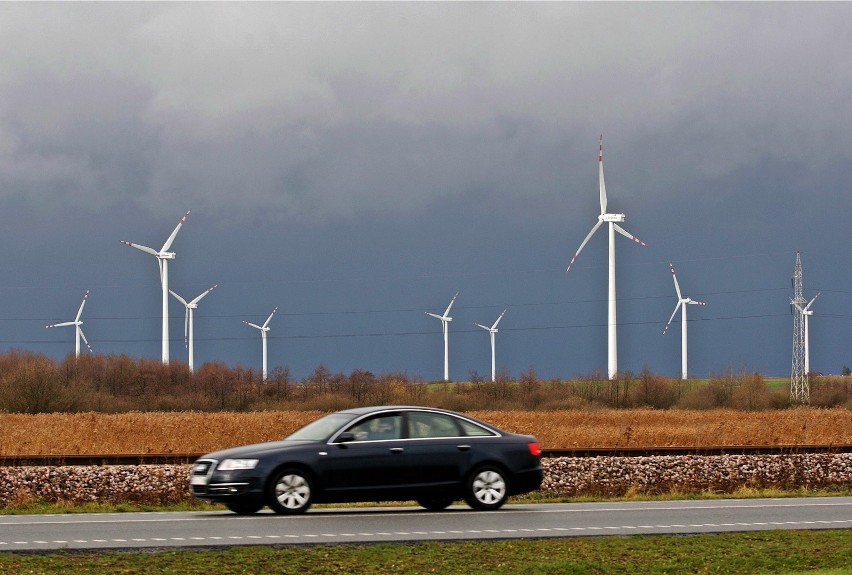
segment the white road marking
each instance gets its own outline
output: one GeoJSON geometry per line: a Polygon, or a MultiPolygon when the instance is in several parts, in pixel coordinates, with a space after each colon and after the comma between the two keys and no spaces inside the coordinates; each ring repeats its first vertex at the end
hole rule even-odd
{"type": "MultiPolygon", "coordinates": [[[[852,525],[852,519],[830,520],[774,522],[750,522],[693,524],[686,526],[681,524],[659,525],[627,525],[541,528],[535,529],[502,529],[433,531],[360,533],[356,535],[367,537],[378,535],[384,536],[429,535],[464,534],[475,535],[483,532],[501,534],[548,532],[648,529],[656,529],[663,530],[680,528],[753,527],[764,527],[782,525],[792,526],[805,525],[852,525]]],[[[138,543],[176,541],[220,541],[226,538],[230,540],[253,540],[289,538],[296,539],[351,537],[355,535],[351,533],[326,533],[316,534],[306,533],[305,534],[226,536],[192,537],[188,538],[182,537],[163,538],[159,537],[126,539],[112,539],[72,540],[76,544],[97,543],[124,543],[133,542],[138,543]]],[[[0,541],[0,546],[19,545],[23,546],[30,545],[69,544],[68,540],[55,540],[51,542],[44,540],[33,540],[31,541],[0,541]]]]}

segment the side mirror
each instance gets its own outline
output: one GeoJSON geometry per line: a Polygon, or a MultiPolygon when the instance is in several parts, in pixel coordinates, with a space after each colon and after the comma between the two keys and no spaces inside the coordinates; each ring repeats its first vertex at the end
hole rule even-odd
{"type": "Polygon", "coordinates": [[[355,440],[355,435],[351,432],[343,432],[338,435],[335,442],[339,444],[350,442],[355,440]]]}

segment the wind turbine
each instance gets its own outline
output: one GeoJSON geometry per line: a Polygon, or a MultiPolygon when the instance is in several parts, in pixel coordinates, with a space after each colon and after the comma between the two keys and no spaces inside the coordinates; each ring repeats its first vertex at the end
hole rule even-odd
{"type": "Polygon", "coordinates": [[[442,316],[431,312],[424,312],[430,316],[439,319],[442,323],[444,339],[444,381],[449,381],[448,366],[448,322],[452,321],[452,317],[449,316],[450,310],[458,295],[458,291],[453,297],[450,303],[442,316]]]}
{"type": "Polygon", "coordinates": [[[705,305],[705,303],[700,301],[694,300],[688,297],[684,298],[679,287],[674,268],[672,263],[669,263],[671,270],[675,288],[678,297],[678,301],[672,314],[662,333],[666,333],[679,308],[681,309],[682,345],[682,379],[685,380],[688,378],[687,364],[687,305],[705,305]]]}
{"type": "Polygon", "coordinates": [[[491,344],[491,378],[492,382],[496,381],[496,372],[495,349],[495,336],[498,331],[497,326],[503,316],[506,312],[506,308],[503,311],[491,327],[476,323],[475,325],[489,332],[491,344]]]}
{"type": "Polygon", "coordinates": [[[219,285],[216,284],[189,302],[172,290],[168,290],[173,296],[185,306],[185,344],[188,350],[188,363],[190,372],[194,371],[193,362],[194,355],[193,350],[193,312],[197,307],[198,302],[217,287],[219,285]]]}
{"type": "Polygon", "coordinates": [[[158,262],[162,289],[162,364],[167,365],[169,361],[168,292],[168,261],[174,259],[176,254],[168,251],[182,225],[184,224],[191,210],[188,210],[180,220],[174,230],[163,245],[161,249],[157,251],[149,247],[121,240],[121,243],[140,250],[156,257],[158,262]]]}
{"type": "Polygon", "coordinates": [[[55,324],[47,325],[46,328],[52,328],[70,326],[75,326],[75,357],[79,357],[80,353],[80,339],[84,341],[90,352],[92,352],[92,349],[81,328],[83,322],[81,319],[82,313],[90,291],[87,289],[74,321],[64,322],[55,324]]]}
{"type": "Polygon", "coordinates": [[[610,380],[615,379],[617,372],[617,321],[615,275],[615,231],[643,246],[647,245],[617,224],[625,221],[626,217],[624,213],[607,213],[607,199],[605,187],[602,151],[602,135],[600,141],[599,168],[600,207],[601,212],[596,223],[581,244],[565,272],[568,272],[582,250],[595,232],[600,228],[603,223],[608,223],[609,256],[608,262],[608,376],[610,380]]]}
{"type": "Polygon", "coordinates": [[[814,312],[809,308],[819,296],[821,292],[819,292],[815,297],[810,300],[804,308],[801,304],[791,299],[791,303],[803,317],[804,323],[804,364],[805,374],[810,374],[809,361],[809,318],[814,312]]]}
{"type": "Polygon", "coordinates": [[[271,329],[267,326],[277,310],[277,305],[267,319],[262,325],[259,325],[243,320],[243,323],[249,326],[260,330],[262,339],[262,378],[265,382],[267,378],[267,340],[266,333],[271,329]]]}

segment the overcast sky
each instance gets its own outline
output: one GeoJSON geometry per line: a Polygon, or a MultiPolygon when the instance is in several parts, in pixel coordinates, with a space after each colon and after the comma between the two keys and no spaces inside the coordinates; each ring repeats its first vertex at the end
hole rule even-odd
{"type": "MultiPolygon", "coordinates": [[[[473,323],[491,324],[506,307],[497,338],[497,366],[515,376],[531,367],[544,377],[570,377],[606,370],[606,234],[599,231],[568,273],[564,269],[599,215],[597,156],[602,133],[609,211],[626,214],[625,228],[648,244],[646,248],[616,237],[620,370],[680,374],[680,322],[661,335],[677,301],[667,263],[674,262],[684,294],[708,304],[689,308],[690,373],[699,378],[733,369],[789,376],[792,350],[791,281],[797,250],[802,253],[806,299],[821,291],[810,324],[811,369],[833,374],[852,363],[852,232],[852,3],[282,3],[0,3],[0,259],[0,350],[24,349],[61,358],[73,350],[73,328],[46,330],[44,324],[73,320],[85,289],[91,289],[82,326],[96,353],[160,358],[160,288],[156,260],[118,240],[160,248],[186,210],[193,210],[174,242],[169,286],[188,299],[219,283],[195,313],[195,364],[217,360],[260,370],[261,337],[241,320],[260,322],[278,305],[269,334],[269,367],[288,366],[299,379],[323,362],[331,371],[402,371],[427,381],[443,377],[441,323],[422,312],[442,312],[457,291],[450,327],[450,376],[456,380],[490,373],[489,335],[473,323]]],[[[185,361],[182,305],[171,301],[171,358],[185,361]]]]}

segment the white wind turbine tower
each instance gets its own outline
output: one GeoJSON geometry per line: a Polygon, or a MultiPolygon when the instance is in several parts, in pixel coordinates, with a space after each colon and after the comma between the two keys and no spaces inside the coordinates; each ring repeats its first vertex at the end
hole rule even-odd
{"type": "Polygon", "coordinates": [[[615,379],[617,372],[617,320],[615,274],[615,231],[643,246],[647,245],[617,224],[625,221],[626,217],[624,213],[607,213],[607,199],[605,187],[602,153],[602,135],[600,142],[599,164],[600,214],[598,220],[581,244],[571,261],[566,271],[568,271],[592,236],[601,226],[604,222],[608,223],[608,238],[609,246],[608,269],[608,376],[610,380],[615,379]]]}
{"type": "Polygon", "coordinates": [[[819,296],[821,292],[820,292],[806,304],[803,308],[800,303],[792,299],[791,300],[791,304],[796,308],[797,312],[801,314],[804,326],[804,368],[805,374],[810,374],[809,359],[809,317],[813,315],[814,311],[809,308],[819,296]]]}
{"type": "Polygon", "coordinates": [[[271,329],[267,326],[277,310],[277,306],[276,306],[263,324],[259,325],[243,320],[243,323],[260,331],[262,340],[262,378],[265,382],[267,378],[267,340],[266,333],[271,329]]]}
{"type": "Polygon", "coordinates": [[[188,364],[190,372],[194,371],[193,361],[194,353],[193,343],[194,339],[193,324],[193,315],[199,301],[216,288],[219,284],[216,284],[189,302],[172,290],[168,290],[173,296],[185,306],[185,344],[188,350],[188,364]]]}
{"type": "Polygon", "coordinates": [[[92,349],[81,328],[83,322],[81,319],[82,313],[90,291],[87,289],[74,321],[64,322],[55,324],[47,325],[46,328],[52,328],[70,326],[75,326],[75,357],[79,357],[80,353],[80,339],[84,341],[90,352],[92,352],[92,349]]]}
{"type": "Polygon", "coordinates": [[[491,345],[491,380],[492,382],[496,381],[496,360],[495,351],[496,347],[495,343],[496,333],[498,333],[497,325],[500,321],[506,312],[505,308],[503,311],[491,327],[476,323],[475,325],[489,332],[491,345]]]}
{"type": "Polygon", "coordinates": [[[161,249],[157,251],[149,247],[121,240],[121,243],[140,250],[157,258],[160,274],[162,290],[162,362],[165,366],[169,361],[168,292],[168,261],[175,258],[176,253],[168,251],[176,236],[181,227],[185,222],[191,210],[188,210],[180,220],[174,230],[163,245],[161,249]]]}
{"type": "Polygon", "coordinates": [[[700,301],[694,300],[688,297],[683,297],[677,280],[674,268],[672,263],[669,263],[678,299],[675,309],[664,329],[662,334],[666,333],[678,310],[681,309],[682,351],[682,374],[681,378],[684,380],[688,379],[687,358],[687,350],[688,346],[687,339],[687,305],[705,305],[705,303],[700,301]]]}
{"type": "Polygon", "coordinates": [[[458,295],[458,291],[453,297],[451,301],[443,315],[439,315],[431,312],[424,312],[430,316],[438,319],[442,322],[444,341],[444,381],[449,381],[448,364],[448,322],[452,321],[452,317],[449,316],[450,310],[458,295]]]}

